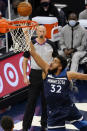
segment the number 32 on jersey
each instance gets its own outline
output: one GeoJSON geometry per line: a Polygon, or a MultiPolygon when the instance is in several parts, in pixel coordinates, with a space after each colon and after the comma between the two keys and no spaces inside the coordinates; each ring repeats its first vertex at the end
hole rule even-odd
{"type": "Polygon", "coordinates": [[[51,90],[49,90],[53,93],[61,93],[61,89],[62,89],[61,85],[57,85],[51,84],[51,90]]]}

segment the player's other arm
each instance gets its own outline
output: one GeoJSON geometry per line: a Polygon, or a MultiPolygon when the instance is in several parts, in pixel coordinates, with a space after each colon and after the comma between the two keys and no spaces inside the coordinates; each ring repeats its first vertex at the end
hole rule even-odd
{"type": "MultiPolygon", "coordinates": [[[[47,75],[47,73],[49,68],[49,64],[44,61],[38,54],[35,50],[34,46],[33,45],[31,41],[30,46],[30,50],[29,51],[32,56],[36,62],[42,69],[47,75]]],[[[45,52],[44,51],[44,53],[45,53],[45,52]]]]}
{"type": "Polygon", "coordinates": [[[68,79],[70,80],[74,79],[83,80],[87,80],[87,74],[83,74],[81,73],[68,71],[67,74],[68,79]]]}

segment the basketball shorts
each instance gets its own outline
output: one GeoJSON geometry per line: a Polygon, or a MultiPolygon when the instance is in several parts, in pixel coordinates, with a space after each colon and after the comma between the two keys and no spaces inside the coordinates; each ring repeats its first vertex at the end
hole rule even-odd
{"type": "Polygon", "coordinates": [[[72,104],[72,105],[64,107],[63,106],[61,107],[57,107],[59,108],[55,109],[55,113],[53,112],[49,114],[48,119],[48,129],[49,129],[64,128],[65,126],[65,122],[68,121],[72,124],[73,123],[77,121],[82,121],[83,119],[83,117],[79,111],[76,107],[75,104],[72,104]]]}

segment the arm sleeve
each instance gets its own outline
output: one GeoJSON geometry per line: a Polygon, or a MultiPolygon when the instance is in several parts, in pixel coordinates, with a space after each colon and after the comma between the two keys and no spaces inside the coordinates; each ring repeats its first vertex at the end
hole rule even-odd
{"type": "Polygon", "coordinates": [[[62,50],[66,49],[66,46],[64,40],[64,34],[62,30],[61,30],[59,38],[59,46],[60,50],[62,50]]]}
{"type": "Polygon", "coordinates": [[[81,44],[78,48],[77,46],[77,50],[79,51],[81,51],[85,50],[87,45],[86,44],[86,32],[84,32],[82,37],[81,44]]]}

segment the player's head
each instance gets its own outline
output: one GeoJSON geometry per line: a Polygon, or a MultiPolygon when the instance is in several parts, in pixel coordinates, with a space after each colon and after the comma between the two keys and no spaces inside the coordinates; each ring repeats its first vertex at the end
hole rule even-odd
{"type": "Polygon", "coordinates": [[[1,120],[1,125],[4,130],[5,131],[13,131],[14,125],[12,118],[9,116],[3,116],[1,120]]]}
{"type": "Polygon", "coordinates": [[[37,28],[37,37],[41,39],[45,38],[46,34],[46,27],[43,25],[39,25],[37,28]]]}
{"type": "Polygon", "coordinates": [[[55,57],[50,65],[50,67],[48,71],[48,73],[54,74],[58,72],[59,70],[61,72],[62,71],[66,68],[67,64],[67,60],[63,57],[59,55],[55,57]]]}

